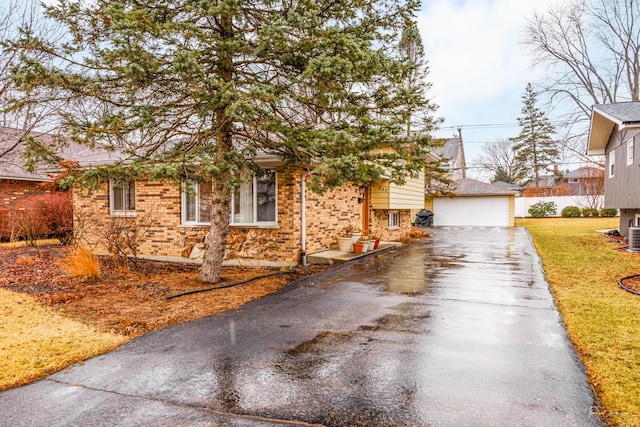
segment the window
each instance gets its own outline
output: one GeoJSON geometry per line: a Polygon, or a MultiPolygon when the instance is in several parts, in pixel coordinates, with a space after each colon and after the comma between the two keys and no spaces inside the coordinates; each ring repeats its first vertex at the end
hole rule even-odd
{"type": "Polygon", "coordinates": [[[231,225],[273,225],[277,223],[276,215],[277,207],[276,171],[272,169],[268,169],[263,175],[258,177],[254,176],[252,180],[242,184],[235,192],[233,196],[231,210],[231,225]]]}
{"type": "Polygon", "coordinates": [[[627,166],[632,165],[633,165],[634,161],[634,139],[631,139],[627,141],[627,166]]]}
{"type": "MultiPolygon", "coordinates": [[[[277,225],[277,199],[276,176],[275,170],[266,170],[265,174],[259,177],[254,177],[237,188],[232,197],[230,225],[277,225]]],[[[189,185],[184,184],[182,195],[182,224],[207,225],[211,223],[211,201],[212,187],[211,183],[193,183],[189,185]]]]}
{"type": "Polygon", "coordinates": [[[188,224],[210,224],[211,220],[211,203],[212,183],[192,183],[183,185],[182,202],[183,207],[182,212],[183,217],[182,222],[188,224]]]}
{"type": "Polygon", "coordinates": [[[615,151],[611,151],[609,154],[609,176],[610,178],[614,176],[615,166],[615,151]]]}
{"type": "Polygon", "coordinates": [[[388,228],[391,229],[398,229],[399,227],[399,213],[396,211],[390,211],[388,215],[388,228]]]}
{"type": "Polygon", "coordinates": [[[110,180],[110,214],[120,216],[135,216],[135,182],[131,180],[110,180]]]}

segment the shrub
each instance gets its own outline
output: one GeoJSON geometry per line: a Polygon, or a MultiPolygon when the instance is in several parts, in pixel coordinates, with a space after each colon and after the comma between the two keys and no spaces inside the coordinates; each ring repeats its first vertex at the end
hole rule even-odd
{"type": "Polygon", "coordinates": [[[96,256],[91,253],[87,248],[79,248],[74,251],[74,253],[63,259],[60,263],[61,267],[65,269],[71,276],[80,277],[86,279],[98,279],[100,276],[99,262],[96,256]]]}
{"type": "Polygon", "coordinates": [[[617,214],[617,209],[613,208],[604,208],[600,211],[600,215],[603,217],[615,217],[617,214]]]}
{"type": "Polygon", "coordinates": [[[598,209],[594,208],[584,208],[582,211],[583,216],[588,217],[597,217],[599,216],[599,212],[598,209]]]}
{"type": "Polygon", "coordinates": [[[575,206],[566,206],[561,212],[561,216],[564,218],[576,218],[581,216],[581,212],[579,208],[575,206]]]}
{"type": "Polygon", "coordinates": [[[531,217],[538,218],[551,216],[555,216],[557,212],[557,205],[553,202],[545,202],[539,201],[541,202],[536,203],[529,208],[528,212],[531,217]]]}
{"type": "Polygon", "coordinates": [[[13,229],[12,234],[13,238],[22,238],[31,246],[35,245],[35,241],[39,238],[47,235],[57,238],[62,244],[66,244],[70,243],[73,237],[73,221],[71,197],[70,193],[58,192],[30,197],[19,205],[13,216],[13,229]]]}

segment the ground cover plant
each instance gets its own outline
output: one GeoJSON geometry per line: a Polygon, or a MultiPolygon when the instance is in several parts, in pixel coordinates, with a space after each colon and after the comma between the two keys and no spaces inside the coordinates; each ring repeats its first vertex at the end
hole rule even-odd
{"type": "Polygon", "coordinates": [[[518,220],[516,225],[528,227],[537,250],[544,263],[544,269],[567,328],[568,334],[586,367],[591,384],[600,402],[603,415],[611,426],[640,426],[640,297],[625,291],[617,285],[620,278],[640,273],[640,255],[617,250],[621,243],[594,231],[618,227],[618,218],[528,218],[518,220]]]}

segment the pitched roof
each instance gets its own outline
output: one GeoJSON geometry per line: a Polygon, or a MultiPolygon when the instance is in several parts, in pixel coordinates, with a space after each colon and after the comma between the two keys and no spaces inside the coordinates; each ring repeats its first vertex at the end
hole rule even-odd
{"type": "Polygon", "coordinates": [[[493,184],[489,184],[471,179],[465,178],[464,179],[456,180],[454,194],[457,196],[484,196],[507,195],[513,195],[517,192],[513,189],[508,189],[498,185],[493,184]]]}
{"type": "MultiPolygon", "coordinates": [[[[21,140],[25,135],[25,131],[21,129],[10,128],[6,127],[0,127],[0,154],[4,153],[0,159],[0,179],[6,179],[36,181],[52,181],[47,172],[51,172],[53,165],[41,166],[34,172],[27,171],[25,167],[24,150],[24,145],[21,140]]],[[[58,155],[64,159],[70,161],[76,161],[84,165],[104,164],[115,160],[116,158],[112,153],[102,150],[93,149],[68,141],[64,146],[60,148],[58,155]]],[[[33,137],[46,143],[54,143],[54,135],[36,132],[29,132],[28,134],[33,137]]]]}
{"type": "Polygon", "coordinates": [[[607,144],[616,125],[619,131],[629,127],[640,127],[640,101],[625,102],[606,104],[598,104],[593,106],[592,110],[590,126],[588,138],[588,154],[593,155],[603,155],[607,144]]]}
{"type": "Polygon", "coordinates": [[[459,152],[462,147],[462,142],[461,138],[457,137],[448,139],[442,146],[434,147],[433,152],[441,158],[444,159],[453,159],[457,157],[459,152]]]}
{"type": "Polygon", "coordinates": [[[590,178],[601,177],[604,175],[604,170],[600,168],[597,168],[589,166],[584,166],[577,169],[571,171],[565,174],[563,178],[570,179],[590,178]]]}

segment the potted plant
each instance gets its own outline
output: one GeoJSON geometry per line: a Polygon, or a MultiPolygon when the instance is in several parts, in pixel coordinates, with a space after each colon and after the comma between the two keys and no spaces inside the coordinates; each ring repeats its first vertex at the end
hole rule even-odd
{"type": "Polygon", "coordinates": [[[363,245],[362,253],[367,252],[369,248],[369,240],[368,236],[362,236],[357,242],[363,245]]]}
{"type": "Polygon", "coordinates": [[[358,242],[352,243],[354,253],[356,254],[360,254],[363,252],[364,246],[360,241],[356,241],[358,242]]]}
{"type": "Polygon", "coordinates": [[[369,250],[373,250],[378,248],[380,242],[380,238],[375,235],[370,235],[368,245],[369,243],[369,250]]]}
{"type": "Polygon", "coordinates": [[[338,245],[338,250],[345,252],[352,252],[353,250],[352,243],[353,245],[353,233],[355,229],[352,225],[349,224],[343,228],[340,234],[337,239],[338,245]]]}

